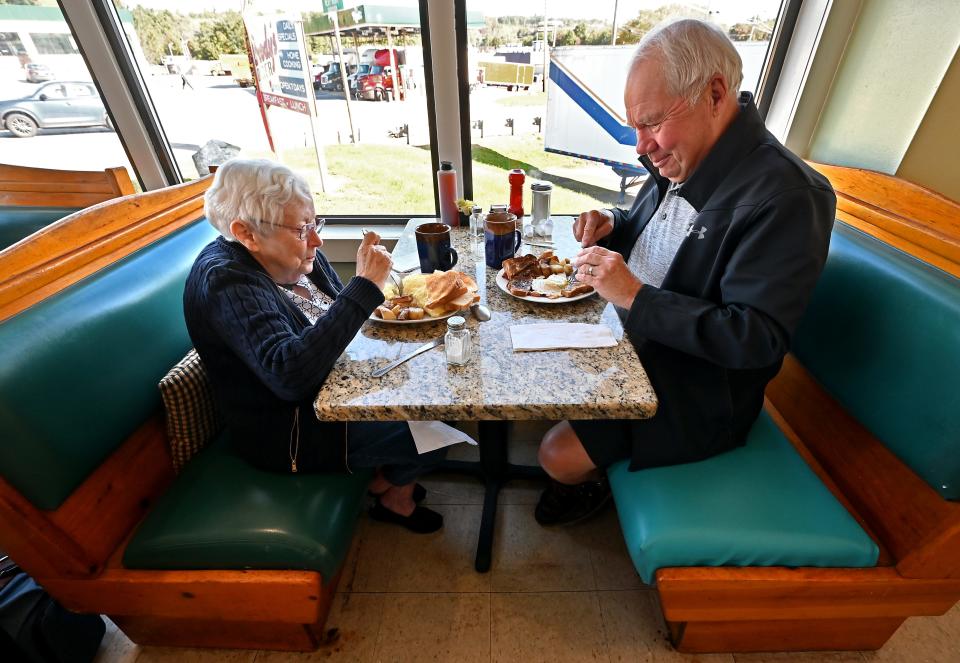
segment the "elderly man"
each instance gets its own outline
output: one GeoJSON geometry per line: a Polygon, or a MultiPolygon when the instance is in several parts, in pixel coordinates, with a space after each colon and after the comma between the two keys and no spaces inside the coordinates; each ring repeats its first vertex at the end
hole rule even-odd
{"type": "Polygon", "coordinates": [[[638,155],[650,174],[630,210],[594,210],[580,215],[573,232],[584,247],[576,259],[578,277],[614,304],[659,397],[658,413],[649,420],[564,421],[554,426],[541,441],[539,460],[553,480],[537,504],[535,516],[542,525],[572,522],[596,512],[610,497],[603,470],[618,459],[630,459],[630,470],[698,461],[742,445],[762,406],[765,385],[776,375],[826,258],[837,200],[829,183],[768,133],[749,93],[737,94],[742,77],[740,57],[727,37],[715,25],[695,20],[680,20],[654,30],[642,39],[629,69],[624,96],[628,120],[636,130],[638,155]]]}

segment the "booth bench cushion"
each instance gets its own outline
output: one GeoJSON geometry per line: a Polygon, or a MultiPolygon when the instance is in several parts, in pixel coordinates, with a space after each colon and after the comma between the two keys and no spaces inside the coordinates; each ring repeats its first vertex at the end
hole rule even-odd
{"type": "Polygon", "coordinates": [[[224,434],[195,456],[141,524],[126,548],[122,563],[130,569],[290,569],[319,571],[326,582],[336,574],[347,554],[360,511],[365,503],[365,491],[371,476],[367,471],[350,474],[279,474],[258,470],[233,453],[228,437],[224,434]]]}
{"type": "Polygon", "coordinates": [[[876,565],[879,550],[874,542],[815,475],[764,411],[753,427],[744,446],[701,462],[629,472],[626,460],[610,467],[609,476],[622,528],[631,559],[644,581],[650,584],[657,569],[667,567],[708,566],[868,567],[876,565]]]}
{"type": "Polygon", "coordinates": [[[857,420],[945,499],[960,500],[960,391],[957,378],[960,371],[960,280],[838,221],[833,232],[828,260],[794,340],[794,354],[812,375],[857,420]]]}
{"type": "Polygon", "coordinates": [[[0,429],[4,436],[0,449],[0,474],[35,506],[48,511],[58,508],[73,490],[161,406],[157,381],[192,347],[181,310],[185,279],[199,251],[217,234],[207,222],[202,220],[137,251],[0,324],[0,429]]]}
{"type": "Polygon", "coordinates": [[[58,220],[76,212],[80,208],[70,207],[45,207],[11,206],[2,205],[0,209],[0,250],[4,249],[58,220]]]}

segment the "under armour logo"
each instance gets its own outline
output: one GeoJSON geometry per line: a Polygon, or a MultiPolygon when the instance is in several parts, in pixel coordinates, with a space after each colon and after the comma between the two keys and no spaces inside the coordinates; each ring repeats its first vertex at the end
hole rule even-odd
{"type": "Polygon", "coordinates": [[[698,229],[694,227],[694,224],[690,224],[687,229],[686,236],[689,237],[693,233],[697,233],[698,236],[697,239],[704,239],[704,236],[707,231],[707,227],[703,226],[698,229]]]}

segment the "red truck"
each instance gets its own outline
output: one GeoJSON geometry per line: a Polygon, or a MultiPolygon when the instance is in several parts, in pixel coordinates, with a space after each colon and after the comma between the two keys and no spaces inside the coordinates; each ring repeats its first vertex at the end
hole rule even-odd
{"type": "Polygon", "coordinates": [[[403,99],[403,92],[404,84],[402,71],[399,66],[403,64],[403,52],[393,48],[394,61],[391,65],[390,49],[379,49],[374,55],[374,61],[369,72],[358,77],[356,95],[357,99],[380,101],[387,99],[387,91],[391,91],[393,98],[398,98],[398,94],[395,89],[395,77],[398,81],[400,89],[399,99],[403,99]],[[392,69],[393,65],[398,71],[396,78],[393,74],[392,69]]]}

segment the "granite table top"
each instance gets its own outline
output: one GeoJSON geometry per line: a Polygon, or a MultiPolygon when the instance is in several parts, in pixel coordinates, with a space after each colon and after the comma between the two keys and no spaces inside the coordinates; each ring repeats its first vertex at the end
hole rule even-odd
{"type": "MultiPolygon", "coordinates": [[[[551,420],[574,419],[649,418],[656,412],[657,399],[647,375],[627,337],[614,308],[597,294],[572,303],[548,304],[519,300],[496,286],[496,271],[485,267],[482,242],[473,242],[466,228],[452,230],[452,243],[460,258],[455,269],[474,276],[480,288],[481,301],[491,309],[492,319],[482,323],[464,311],[472,337],[473,357],[465,367],[448,366],[442,346],[420,355],[376,379],[370,372],[446,332],[446,321],[435,321],[414,325],[391,325],[373,321],[366,322],[333,368],[315,400],[315,412],[320,420],[551,420]],[[510,325],[564,321],[608,325],[619,342],[616,347],[528,352],[513,352],[510,325]]],[[[436,219],[410,219],[392,254],[398,268],[418,263],[413,229],[419,224],[436,219]]],[[[580,248],[572,233],[573,217],[553,217],[556,255],[573,258],[580,248]]],[[[540,253],[545,249],[524,244],[520,252],[540,253]]]]}

